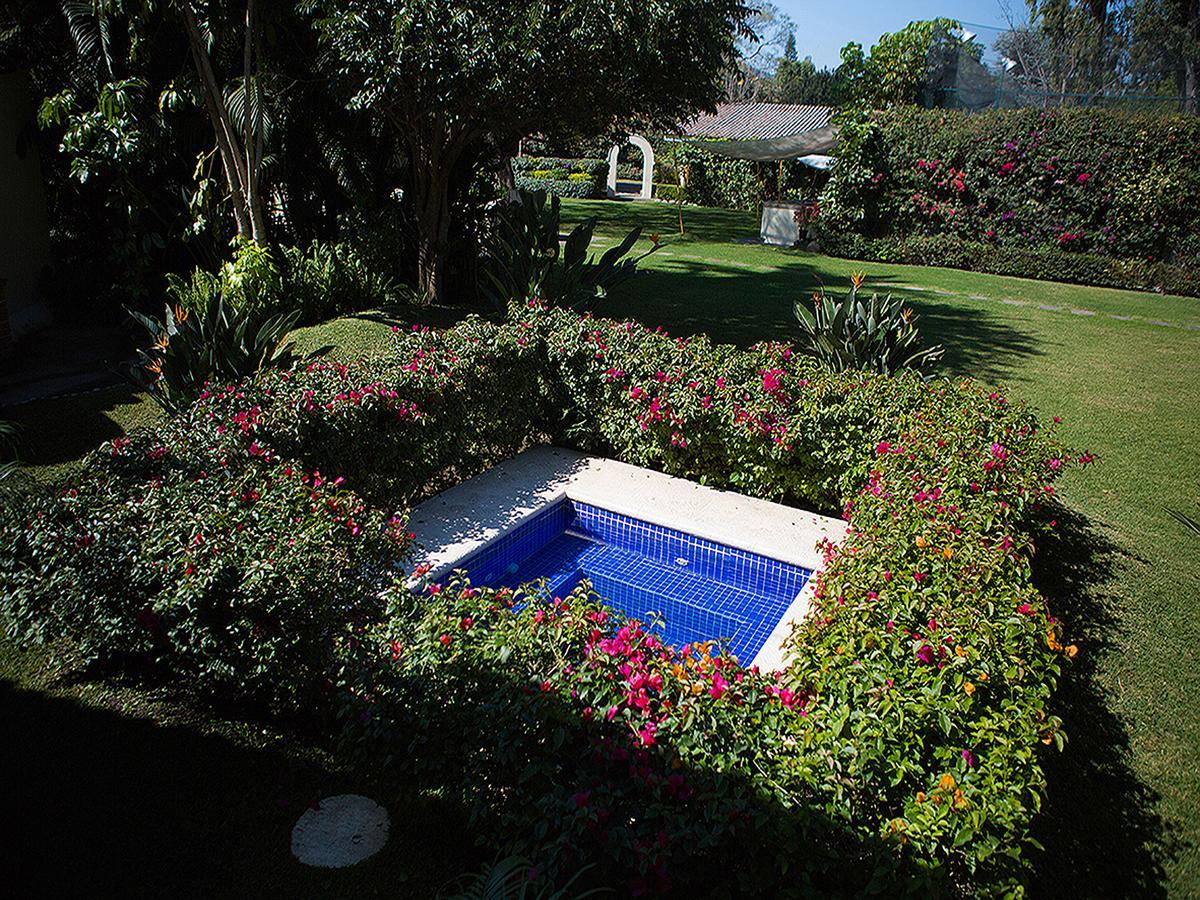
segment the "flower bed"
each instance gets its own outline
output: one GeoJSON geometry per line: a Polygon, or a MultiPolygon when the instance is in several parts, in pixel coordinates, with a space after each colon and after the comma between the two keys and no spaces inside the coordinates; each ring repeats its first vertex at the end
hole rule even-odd
{"type": "Polygon", "coordinates": [[[348,744],[375,764],[401,765],[466,798],[489,827],[559,874],[594,860],[595,879],[646,892],[713,886],[853,892],[895,884],[989,891],[1020,883],[1029,823],[1045,787],[1038,753],[1063,738],[1047,703],[1070,647],[1029,581],[1033,514],[1073,460],[1027,409],[973,383],[822,373],[780,344],[742,350],[559,311],[528,308],[499,326],[472,319],[450,331],[399,333],[391,356],[351,366],[319,365],[206,396],[183,420],[96,451],[76,484],[22,515],[2,560],[10,613],[23,633],[52,621],[64,632],[163,663],[202,687],[210,667],[254,673],[243,686],[252,696],[311,696],[314,669],[335,673],[348,744]],[[363,504],[351,487],[379,507],[406,504],[541,439],[554,440],[749,494],[845,510],[852,530],[842,547],[830,547],[813,613],[790,643],[791,666],[779,680],[744,668],[714,647],[672,650],[584,593],[512,607],[513,597],[454,580],[417,598],[395,586],[376,602],[382,560],[407,542],[400,518],[363,504]],[[230,648],[210,617],[228,584],[258,586],[270,627],[247,619],[230,648]],[[185,564],[194,534],[217,527],[229,539],[199,581],[185,564]],[[296,674],[275,663],[283,632],[307,661],[296,674]],[[296,519],[315,537],[298,547],[287,539],[296,519]],[[186,502],[162,484],[189,484],[186,502]],[[144,635],[151,621],[173,625],[144,635]],[[101,538],[79,548],[80,533],[101,538]]]}

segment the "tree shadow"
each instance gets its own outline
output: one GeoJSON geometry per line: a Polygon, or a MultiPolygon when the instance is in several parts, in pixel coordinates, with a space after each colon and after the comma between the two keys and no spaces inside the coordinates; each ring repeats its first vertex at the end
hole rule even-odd
{"type": "MultiPolygon", "coordinates": [[[[642,746],[622,718],[609,722],[581,715],[580,703],[531,685],[526,674],[481,658],[441,667],[437,679],[422,671],[398,676],[399,702],[371,708],[369,729],[384,741],[374,746],[402,769],[410,764],[439,786],[477,797],[481,825],[493,852],[514,853],[542,862],[559,881],[579,873],[579,886],[622,896],[639,895],[639,881],[647,896],[857,896],[881,884],[896,887],[921,874],[909,869],[895,843],[854,828],[824,811],[821,797],[785,797],[739,770],[718,771],[686,763],[672,753],[642,746]],[[632,858],[642,859],[651,871],[641,876],[632,858]]],[[[730,736],[714,726],[705,732],[704,740],[725,741],[730,736]]],[[[937,876],[923,879],[936,894],[937,876]]]]}
{"type": "Polygon", "coordinates": [[[1063,619],[1069,638],[1081,647],[1080,654],[1066,672],[1052,699],[1052,708],[1061,715],[1069,740],[1062,753],[1046,753],[1043,760],[1048,782],[1047,803],[1034,822],[1033,835],[1046,849],[1036,860],[1035,896],[1164,897],[1166,866],[1186,848],[1177,826],[1159,815],[1159,792],[1139,779],[1132,767],[1130,737],[1125,723],[1114,711],[1110,692],[1097,678],[1097,662],[1111,649],[1124,626],[1118,597],[1113,590],[1118,560],[1127,553],[1084,516],[1059,505],[1051,511],[1058,524],[1041,542],[1034,562],[1034,579],[1054,615],[1063,619]]]}
{"type": "Polygon", "coordinates": [[[161,419],[163,414],[158,406],[127,383],[123,382],[109,387],[87,392],[48,398],[13,406],[3,410],[3,415],[17,423],[21,432],[21,459],[29,464],[50,465],[75,461],[103,442],[125,434],[128,420],[133,419],[139,424],[149,424],[161,419]]]}
{"type": "MultiPolygon", "coordinates": [[[[848,279],[832,277],[820,269],[815,257],[808,261],[801,255],[786,255],[776,267],[753,263],[676,257],[667,259],[612,292],[596,311],[607,317],[636,319],[651,327],[661,326],[674,335],[705,333],[714,341],[745,346],[764,340],[796,341],[800,333],[792,310],[796,300],[807,302],[813,293],[823,287],[841,293],[848,285],[848,279]]],[[[919,324],[927,344],[942,343],[946,351],[939,369],[957,375],[970,375],[986,382],[1000,382],[1014,375],[1021,360],[1043,353],[1033,332],[998,316],[977,303],[969,305],[928,291],[905,292],[919,316],[919,324]]],[[[890,277],[872,278],[871,284],[884,293],[890,277]]]]}
{"type": "Polygon", "coordinates": [[[189,710],[173,707],[170,722],[156,721],[147,714],[163,712],[143,707],[124,714],[64,697],[24,689],[0,680],[0,713],[7,726],[0,754],[7,819],[12,826],[0,870],[10,896],[43,897],[89,896],[160,897],[376,895],[387,884],[402,894],[432,896],[447,879],[478,864],[461,837],[466,824],[460,807],[400,785],[383,792],[377,782],[337,770],[315,753],[283,752],[281,740],[263,739],[261,726],[237,741],[210,730],[189,710]],[[299,816],[321,798],[342,793],[365,793],[389,807],[392,823],[389,843],[378,856],[346,870],[318,870],[302,866],[290,855],[290,830],[299,816]]]}

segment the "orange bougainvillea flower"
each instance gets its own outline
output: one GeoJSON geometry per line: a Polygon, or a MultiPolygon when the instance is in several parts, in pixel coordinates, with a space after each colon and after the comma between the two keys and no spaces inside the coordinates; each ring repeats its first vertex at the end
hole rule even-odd
{"type": "Polygon", "coordinates": [[[953,805],[955,809],[963,809],[969,804],[962,790],[959,789],[955,791],[953,805]]]}
{"type": "Polygon", "coordinates": [[[948,773],[943,775],[939,782],[939,788],[943,791],[948,792],[955,789],[956,785],[954,777],[948,773]]]}
{"type": "Polygon", "coordinates": [[[922,535],[918,535],[915,542],[917,547],[922,548],[926,547],[928,543],[927,539],[922,535]]]}
{"type": "Polygon", "coordinates": [[[1064,651],[1068,657],[1073,659],[1078,653],[1078,647],[1073,644],[1071,645],[1067,645],[1064,649],[1064,651]]]}
{"type": "Polygon", "coordinates": [[[970,696],[974,694],[976,690],[975,685],[969,681],[964,684],[963,689],[966,694],[970,696]]]}
{"type": "Polygon", "coordinates": [[[1042,743],[1049,745],[1053,740],[1053,732],[1046,732],[1041,738],[1042,743]]]}
{"type": "Polygon", "coordinates": [[[924,791],[919,791],[916,796],[916,803],[923,803],[926,799],[926,795],[924,791]]]}
{"type": "Polygon", "coordinates": [[[987,672],[979,672],[978,678],[980,681],[985,682],[989,680],[989,676],[987,672]]]}
{"type": "Polygon", "coordinates": [[[954,653],[960,658],[968,656],[966,652],[961,645],[956,645],[954,653]]]}
{"type": "Polygon", "coordinates": [[[954,553],[953,547],[948,546],[943,549],[943,555],[946,559],[950,559],[954,553]]]}

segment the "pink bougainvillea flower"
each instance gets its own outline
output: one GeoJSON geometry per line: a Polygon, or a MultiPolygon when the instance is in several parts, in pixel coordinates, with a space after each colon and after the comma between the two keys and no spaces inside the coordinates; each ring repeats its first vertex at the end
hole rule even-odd
{"type": "Polygon", "coordinates": [[[976,767],[978,763],[977,759],[970,749],[963,749],[961,753],[962,758],[966,764],[967,768],[972,769],[976,767]]]}
{"type": "Polygon", "coordinates": [[[724,677],[718,672],[714,672],[712,679],[712,684],[709,693],[715,699],[719,699],[726,691],[728,687],[728,683],[724,677]]]}

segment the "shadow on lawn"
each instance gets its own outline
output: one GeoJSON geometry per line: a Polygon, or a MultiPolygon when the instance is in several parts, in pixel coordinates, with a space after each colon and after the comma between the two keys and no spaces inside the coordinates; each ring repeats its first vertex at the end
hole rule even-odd
{"type": "Polygon", "coordinates": [[[1035,561],[1035,584],[1047,598],[1051,613],[1063,619],[1068,636],[1079,644],[1081,653],[1067,671],[1050,705],[1062,717],[1069,740],[1063,752],[1043,754],[1049,792],[1043,813],[1035,819],[1033,833],[1046,849],[1037,860],[1034,896],[1058,897],[1067,896],[1165,896],[1165,866],[1184,849],[1176,828],[1157,813],[1159,793],[1139,779],[1131,767],[1129,735],[1124,722],[1113,712],[1109,695],[1096,676],[1096,665],[1123,626],[1118,602],[1110,590],[1119,556],[1125,553],[1085,517],[1059,506],[1053,513],[1059,524],[1049,537],[1042,539],[1035,561]]]}
{"type": "MultiPolygon", "coordinates": [[[[709,259],[667,258],[615,292],[596,311],[601,315],[617,318],[634,318],[652,327],[662,326],[675,335],[706,333],[715,341],[747,346],[761,340],[795,341],[800,332],[792,311],[795,300],[807,300],[821,285],[840,293],[846,286],[841,279],[828,279],[816,264],[801,257],[780,257],[781,267],[774,268],[709,259]]],[[[957,375],[968,374],[990,384],[1011,377],[1021,359],[1042,353],[1032,332],[1014,326],[1012,322],[993,316],[982,304],[968,305],[931,294],[906,294],[916,308],[927,343],[942,343],[947,350],[941,368],[957,375]]],[[[871,284],[886,293],[888,277],[873,278],[871,284]]]]}
{"type": "Polygon", "coordinates": [[[463,821],[457,807],[413,792],[381,794],[371,786],[309,759],[255,747],[194,727],[86,706],[65,697],[29,691],[0,680],[0,716],[7,726],[0,752],[6,818],[12,825],[1,870],[9,896],[32,897],[100,896],[127,897],[304,896],[374,895],[388,885],[395,895],[431,896],[451,877],[477,863],[462,837],[463,821]],[[391,842],[377,857],[345,871],[303,868],[290,854],[290,831],[298,816],[320,797],[347,792],[369,793],[389,807],[392,815],[391,842]]]}
{"type": "Polygon", "coordinates": [[[75,461],[103,442],[123,435],[127,429],[114,416],[118,408],[142,404],[145,408],[138,413],[139,422],[150,423],[163,417],[158,407],[141,395],[129,383],[120,383],[112,386],[92,391],[49,398],[15,406],[5,411],[5,416],[17,422],[22,429],[22,457],[31,464],[48,465],[75,461]]]}

